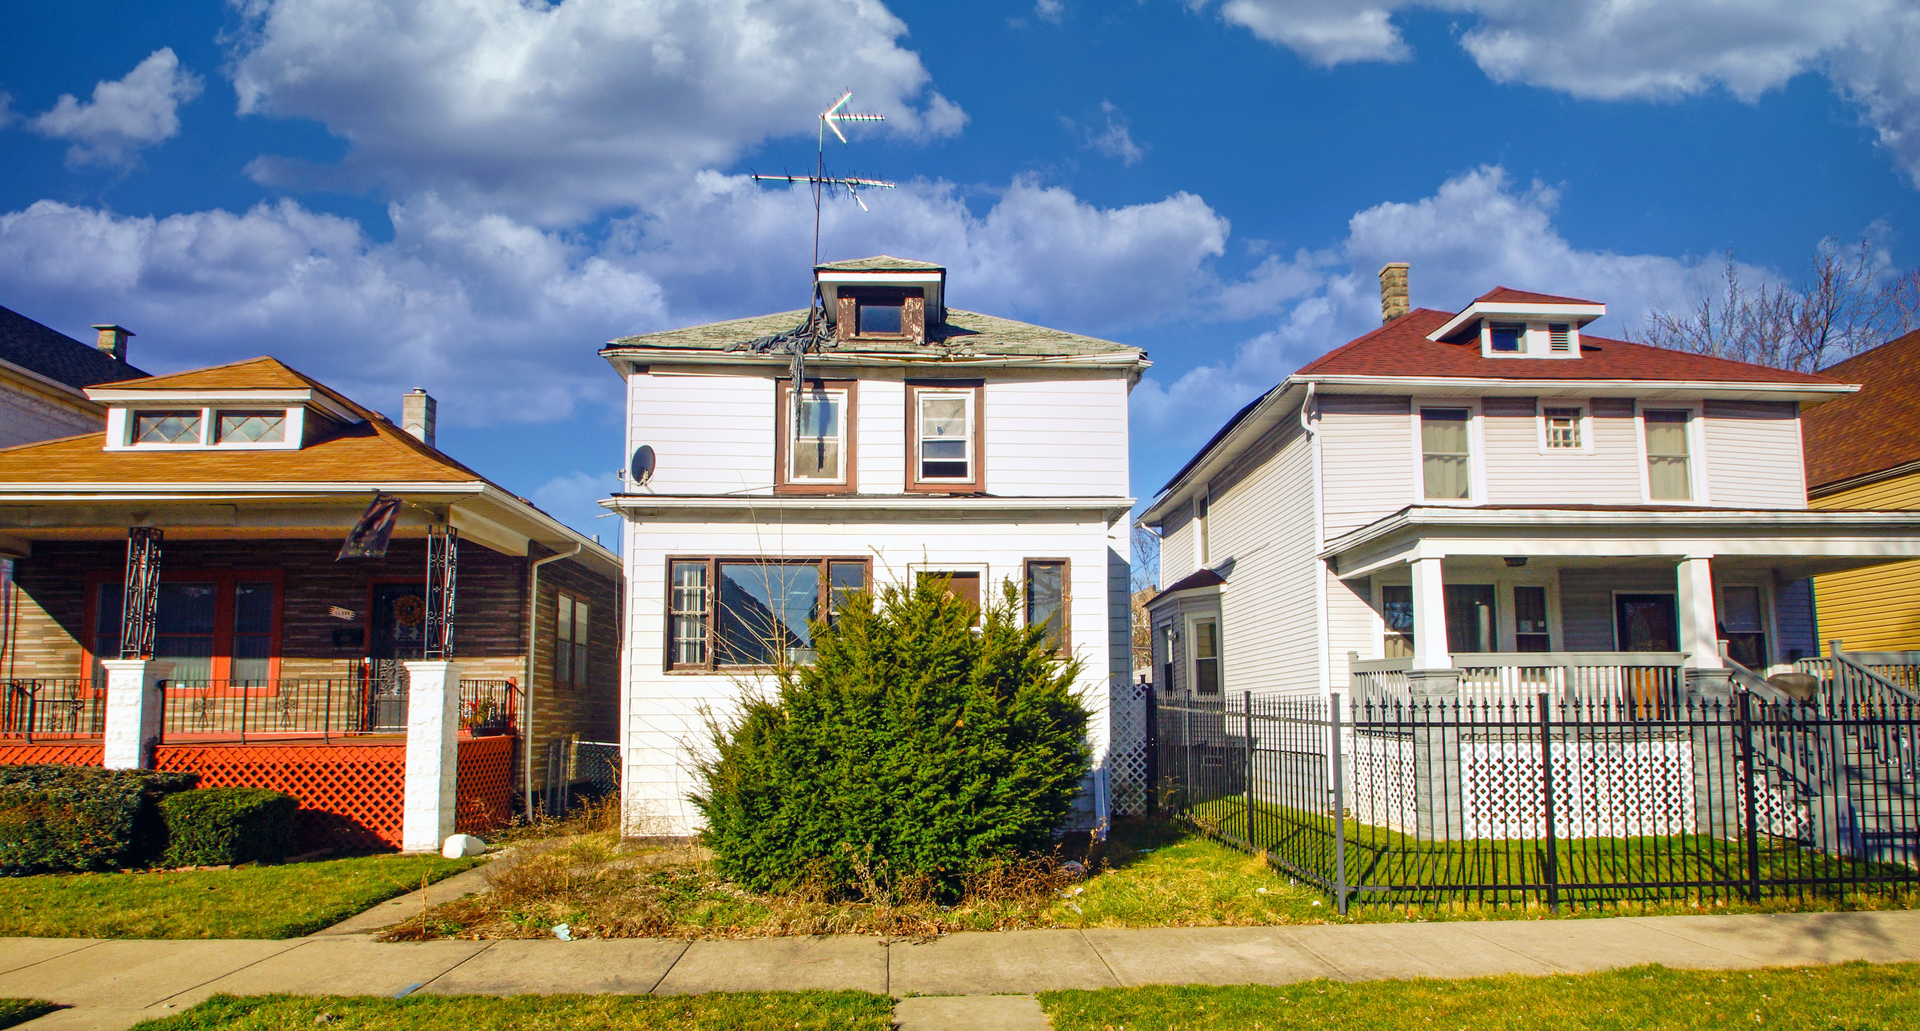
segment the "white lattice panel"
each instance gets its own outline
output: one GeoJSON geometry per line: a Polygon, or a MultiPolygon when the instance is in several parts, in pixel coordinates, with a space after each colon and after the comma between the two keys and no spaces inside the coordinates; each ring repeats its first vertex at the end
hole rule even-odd
{"type": "MultiPolygon", "coordinates": [[[[1756,773],[1753,778],[1757,801],[1756,824],[1761,833],[1810,843],[1813,839],[1813,821],[1810,807],[1799,799],[1798,793],[1789,787],[1772,785],[1764,773],[1756,773]]],[[[1738,811],[1743,811],[1746,804],[1745,788],[1741,786],[1738,811]]]]}
{"type": "Polygon", "coordinates": [[[1107,762],[1111,812],[1116,816],[1137,815],[1145,812],[1148,793],[1146,751],[1146,708],[1145,693],[1151,687],[1128,683],[1116,683],[1111,687],[1109,710],[1111,739],[1107,762]]]}
{"type": "MultiPolygon", "coordinates": [[[[1553,748],[1555,829],[1560,837],[1626,837],[1688,833],[1695,831],[1694,771],[1691,741],[1683,739],[1651,741],[1565,742],[1553,748]]],[[[1539,743],[1525,742],[1464,742],[1461,747],[1461,789],[1465,836],[1474,839],[1540,838],[1546,833],[1539,743]]]]}
{"type": "Polygon", "coordinates": [[[1364,824],[1405,832],[1414,831],[1416,788],[1413,746],[1411,740],[1358,734],[1348,731],[1343,734],[1348,783],[1347,802],[1354,819],[1364,824]]]}

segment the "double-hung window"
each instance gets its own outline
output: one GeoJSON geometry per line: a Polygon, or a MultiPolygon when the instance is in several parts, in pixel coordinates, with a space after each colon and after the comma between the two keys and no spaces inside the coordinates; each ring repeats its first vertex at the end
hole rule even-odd
{"type": "Polygon", "coordinates": [[[1465,408],[1421,408],[1420,415],[1422,457],[1423,497],[1434,500],[1462,500],[1470,498],[1472,493],[1471,444],[1471,411],[1465,408]]]}
{"type": "Polygon", "coordinates": [[[1686,410],[1647,410],[1643,412],[1648,468],[1648,495],[1651,500],[1689,500],[1691,496],[1691,471],[1689,433],[1690,412],[1686,410]]]}
{"type": "Polygon", "coordinates": [[[972,491],[981,489],[981,408],[983,388],[978,382],[932,382],[910,383],[908,387],[909,489],[920,491],[972,491]]]}
{"type": "Polygon", "coordinates": [[[790,492],[838,493],[854,491],[852,440],[854,384],[849,381],[808,380],[796,390],[789,379],[780,384],[781,410],[781,431],[778,458],[780,465],[777,489],[790,492]]]}
{"type": "Polygon", "coordinates": [[[590,607],[587,601],[565,592],[560,591],[557,595],[554,652],[554,685],[577,688],[586,686],[588,671],[588,634],[590,623],[590,607]]]}
{"type": "Polygon", "coordinates": [[[1220,649],[1220,638],[1217,618],[1197,619],[1190,623],[1191,637],[1191,662],[1193,685],[1193,692],[1198,695],[1218,696],[1221,692],[1220,649]]]}
{"type": "Polygon", "coordinates": [[[669,561],[666,666],[669,670],[708,670],[729,667],[758,667],[811,663],[814,659],[813,624],[830,619],[847,594],[868,589],[869,575],[866,559],[678,558],[669,561]]]}

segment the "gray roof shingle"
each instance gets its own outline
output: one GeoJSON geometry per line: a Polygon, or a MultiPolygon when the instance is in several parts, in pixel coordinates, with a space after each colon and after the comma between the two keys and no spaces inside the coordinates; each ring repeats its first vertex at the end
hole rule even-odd
{"type": "Polygon", "coordinates": [[[870,257],[827,263],[815,266],[816,271],[839,271],[843,272],[866,271],[944,271],[944,267],[938,264],[915,260],[899,258],[888,255],[878,255],[870,257]]]}
{"type": "Polygon", "coordinates": [[[145,372],[10,309],[0,306],[0,359],[78,389],[100,384],[147,376],[145,372]]]}
{"type": "MultiPolygon", "coordinates": [[[[1145,356],[1142,349],[1102,339],[948,307],[944,326],[929,327],[929,344],[920,347],[908,342],[861,341],[852,345],[844,343],[830,349],[830,353],[848,354],[943,355],[1001,355],[1021,357],[1061,357],[1099,355],[1145,356]]],[[[619,338],[605,345],[604,352],[630,348],[701,351],[723,351],[740,348],[747,342],[800,326],[807,314],[804,309],[619,338]]]]}

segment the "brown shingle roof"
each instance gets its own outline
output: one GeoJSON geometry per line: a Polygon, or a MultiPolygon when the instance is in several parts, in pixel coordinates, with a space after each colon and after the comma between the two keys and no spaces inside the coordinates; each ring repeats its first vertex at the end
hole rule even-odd
{"type": "Polygon", "coordinates": [[[1891,468],[1920,459],[1920,331],[1915,331],[1824,370],[1823,374],[1861,385],[1861,391],[1806,410],[1802,422],[1807,480],[1810,488],[1891,468]]]}
{"type": "Polygon", "coordinates": [[[315,388],[365,420],[296,450],[104,450],[102,433],[0,449],[0,483],[174,483],[477,482],[485,478],[388,422],[385,418],[274,359],[260,358],[223,366],[114,384],[119,389],[217,390],[315,388]]]}
{"type": "Polygon", "coordinates": [[[1582,334],[1579,360],[1557,360],[1485,357],[1477,346],[1432,341],[1426,337],[1454,317],[1451,312],[1417,309],[1322,356],[1298,370],[1301,376],[1449,377],[1518,380],[1631,380],[1774,384],[1835,385],[1843,380],[1582,334]]]}
{"type": "Polygon", "coordinates": [[[1600,302],[1562,296],[1516,290],[1502,286],[1498,286],[1477,298],[1475,302],[1575,304],[1586,305],[1594,305],[1600,302]]]}
{"type": "MultiPolygon", "coordinates": [[[[1145,355],[1139,348],[1056,329],[948,307],[944,324],[929,328],[929,335],[940,347],[920,346],[907,341],[893,342],[860,340],[838,344],[824,354],[874,354],[941,357],[948,351],[964,354],[1024,356],[1145,355]]],[[[602,352],[630,348],[714,351],[734,350],[749,341],[792,329],[804,322],[806,311],[798,310],[615,339],[605,346],[602,352]]]]}

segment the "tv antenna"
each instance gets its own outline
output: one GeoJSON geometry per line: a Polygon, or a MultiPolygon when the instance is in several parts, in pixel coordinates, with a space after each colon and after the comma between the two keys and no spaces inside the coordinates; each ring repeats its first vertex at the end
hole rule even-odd
{"type": "Polygon", "coordinates": [[[819,115],[817,162],[815,174],[810,175],[773,175],[751,174],[753,180],[808,184],[812,187],[814,209],[813,262],[816,267],[819,263],[820,215],[823,197],[828,190],[843,189],[864,211],[868,209],[858,190],[867,188],[886,189],[895,188],[896,183],[866,178],[828,176],[824,163],[825,137],[829,131],[843,144],[849,143],[841,128],[841,123],[885,121],[883,115],[848,112],[845,108],[852,95],[850,90],[819,115]]]}

